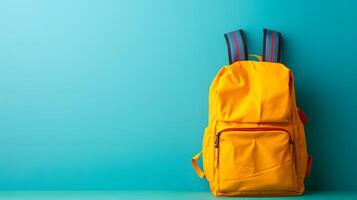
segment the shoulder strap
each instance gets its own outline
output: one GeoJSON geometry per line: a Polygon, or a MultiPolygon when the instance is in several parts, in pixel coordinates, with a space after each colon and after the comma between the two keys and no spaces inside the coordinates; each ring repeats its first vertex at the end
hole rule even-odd
{"type": "Polygon", "coordinates": [[[246,40],[242,29],[239,30],[227,33],[224,36],[226,40],[228,51],[229,63],[231,64],[237,61],[244,60],[248,60],[248,56],[247,49],[246,40]]]}
{"type": "Polygon", "coordinates": [[[279,32],[267,29],[264,29],[263,32],[264,32],[263,45],[263,61],[272,62],[280,62],[281,46],[281,33],[279,32]]]}

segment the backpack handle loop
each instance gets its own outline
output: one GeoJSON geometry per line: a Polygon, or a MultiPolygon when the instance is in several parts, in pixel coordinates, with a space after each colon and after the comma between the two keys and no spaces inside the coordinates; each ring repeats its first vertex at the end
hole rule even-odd
{"type": "Polygon", "coordinates": [[[255,58],[260,62],[262,62],[263,59],[262,56],[261,56],[257,54],[249,54],[249,57],[254,57],[255,58]]]}

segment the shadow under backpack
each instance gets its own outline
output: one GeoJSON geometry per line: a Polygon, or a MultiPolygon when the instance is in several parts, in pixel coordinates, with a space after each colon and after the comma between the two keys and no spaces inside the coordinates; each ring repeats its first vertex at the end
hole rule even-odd
{"type": "Polygon", "coordinates": [[[290,69],[280,63],[281,33],[264,28],[263,56],[254,55],[259,61],[248,60],[246,41],[242,30],[235,31],[225,34],[228,50],[230,65],[222,67],[211,84],[209,95],[209,121],[203,137],[202,151],[192,157],[192,165],[198,176],[208,180],[211,192],[216,196],[284,196],[301,195],[304,191],[304,179],[309,175],[311,164],[311,156],[307,154],[307,149],[304,128],[307,119],[303,111],[298,108],[296,104],[293,75],[290,69]],[[204,171],[201,170],[197,162],[202,153],[204,171]]]}

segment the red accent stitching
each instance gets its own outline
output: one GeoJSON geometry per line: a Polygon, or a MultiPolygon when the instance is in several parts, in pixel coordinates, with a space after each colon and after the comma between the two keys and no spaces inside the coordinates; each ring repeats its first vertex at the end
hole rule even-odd
{"type": "Polygon", "coordinates": [[[240,60],[240,51],[238,42],[236,34],[236,32],[233,32],[234,39],[235,43],[235,46],[237,50],[237,60],[240,60]]]}
{"type": "Polygon", "coordinates": [[[273,62],[274,50],[274,32],[272,32],[271,46],[270,61],[273,62]]]}

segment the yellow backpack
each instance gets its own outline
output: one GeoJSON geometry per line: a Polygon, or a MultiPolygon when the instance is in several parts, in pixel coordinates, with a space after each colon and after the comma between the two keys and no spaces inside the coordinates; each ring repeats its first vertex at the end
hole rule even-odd
{"type": "Polygon", "coordinates": [[[296,105],[293,76],[291,70],[280,63],[281,33],[264,28],[264,40],[263,57],[255,55],[260,61],[249,61],[243,31],[239,30],[225,34],[228,48],[230,65],[222,68],[218,73],[211,84],[209,96],[209,122],[204,134],[202,150],[192,158],[192,164],[199,177],[208,179],[211,192],[216,196],[277,196],[300,195],[304,192],[304,179],[309,174],[311,163],[311,158],[307,153],[304,125],[306,118],[304,114],[296,105]],[[199,167],[197,162],[202,152],[204,172],[199,167]]]}

